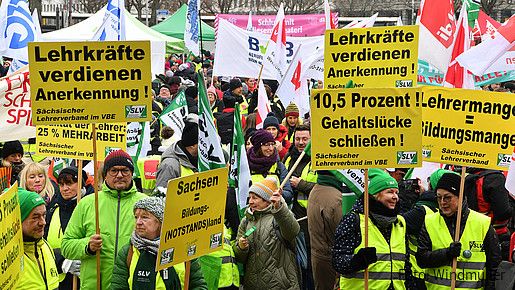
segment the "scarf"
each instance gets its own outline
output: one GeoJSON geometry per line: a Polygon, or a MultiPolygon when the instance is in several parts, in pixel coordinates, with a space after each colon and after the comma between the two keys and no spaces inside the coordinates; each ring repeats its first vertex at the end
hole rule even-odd
{"type": "Polygon", "coordinates": [[[249,163],[249,166],[251,173],[266,174],[267,174],[272,166],[276,163],[278,159],[278,154],[276,149],[274,153],[274,154],[268,157],[263,156],[259,156],[254,152],[253,148],[250,148],[247,152],[248,159],[249,163]]]}
{"type": "Polygon", "coordinates": [[[157,256],[158,251],[160,242],[159,238],[155,240],[151,240],[138,236],[134,230],[131,237],[131,242],[140,252],[142,251],[146,251],[152,253],[152,254],[157,256]]]}
{"type": "Polygon", "coordinates": [[[393,209],[388,208],[371,196],[369,196],[370,210],[370,215],[374,222],[378,228],[382,233],[386,233],[390,231],[391,225],[397,221],[397,215],[399,211],[399,207],[397,206],[393,209]]]}

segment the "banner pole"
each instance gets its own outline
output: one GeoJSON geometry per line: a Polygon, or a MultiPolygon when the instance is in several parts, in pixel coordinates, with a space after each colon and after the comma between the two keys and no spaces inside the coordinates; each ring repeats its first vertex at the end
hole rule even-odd
{"type": "MultiPolygon", "coordinates": [[[[94,123],[92,124],[93,144],[93,151],[94,173],[94,184],[95,206],[95,216],[96,234],[100,235],[99,221],[98,188],[98,176],[97,143],[96,124],[94,123]]],[[[97,269],[96,267],[97,277],[97,290],[101,290],[100,267],[100,249],[96,253],[96,263],[97,269]]]]}
{"type": "MultiPolygon", "coordinates": [[[[82,174],[83,164],[82,160],[77,159],[78,179],[77,183],[77,187],[79,191],[76,198],[77,204],[79,203],[81,199],[82,179],[82,174]]],[[[72,289],[75,290],[77,290],[78,281],[77,276],[73,275],[72,285],[72,289]]]]}
{"type": "Polygon", "coordinates": [[[185,262],[185,271],[184,286],[184,290],[188,290],[189,288],[189,282],[190,272],[191,264],[191,260],[185,262]]]}
{"type": "Polygon", "coordinates": [[[305,151],[302,151],[295,163],[294,163],[292,167],[285,178],[282,182],[280,186],[280,189],[283,189],[287,181],[288,183],[289,181],[289,180],[295,170],[305,154],[305,151]]]}
{"type": "MultiPolygon", "coordinates": [[[[365,229],[364,236],[365,234],[364,241],[364,248],[368,247],[368,233],[369,211],[369,206],[368,179],[368,168],[366,168],[364,174],[364,182],[365,186],[364,191],[364,224],[365,222],[364,229],[365,229]]],[[[369,276],[368,265],[364,273],[364,290],[368,290],[368,280],[369,276]]]]}
{"type": "MultiPolygon", "coordinates": [[[[465,178],[466,170],[466,166],[462,166],[461,173],[460,188],[459,193],[458,204],[457,217],[455,233],[454,240],[455,242],[459,242],[460,238],[461,216],[462,216],[462,208],[464,189],[465,178]]],[[[457,257],[454,257],[452,262],[451,279],[451,290],[454,290],[456,285],[456,277],[457,261],[457,257]]]]}

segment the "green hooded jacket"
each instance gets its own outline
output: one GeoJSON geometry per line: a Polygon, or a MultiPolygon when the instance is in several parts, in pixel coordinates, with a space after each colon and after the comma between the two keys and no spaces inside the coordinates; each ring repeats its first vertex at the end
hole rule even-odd
{"type": "MultiPolygon", "coordinates": [[[[101,190],[98,194],[99,204],[99,226],[102,239],[101,260],[101,264],[100,268],[102,289],[110,289],[111,279],[117,251],[129,240],[134,229],[134,218],[133,207],[136,201],[137,201],[147,196],[142,193],[138,193],[134,184],[129,190],[121,191],[111,189],[104,183],[101,190]]],[[[81,260],[80,277],[81,284],[79,288],[84,290],[96,289],[96,256],[88,253],[86,249],[91,236],[95,234],[95,196],[93,194],[85,197],[81,200],[75,209],[71,217],[63,238],[61,250],[64,257],[73,260],[81,260]]]]}

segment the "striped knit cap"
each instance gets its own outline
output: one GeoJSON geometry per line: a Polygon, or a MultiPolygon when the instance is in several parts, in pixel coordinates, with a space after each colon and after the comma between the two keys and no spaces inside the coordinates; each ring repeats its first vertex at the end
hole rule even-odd
{"type": "Polygon", "coordinates": [[[266,178],[260,182],[254,183],[252,185],[249,190],[249,192],[251,192],[257,195],[266,201],[270,201],[270,197],[272,196],[273,192],[278,190],[278,186],[275,178],[266,178]]]}

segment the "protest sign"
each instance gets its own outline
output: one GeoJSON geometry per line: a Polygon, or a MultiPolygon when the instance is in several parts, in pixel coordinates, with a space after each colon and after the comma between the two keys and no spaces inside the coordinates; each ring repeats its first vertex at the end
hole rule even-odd
{"type": "Polygon", "coordinates": [[[20,277],[22,269],[23,246],[22,225],[18,195],[18,185],[17,182],[4,193],[0,195],[0,234],[2,238],[2,245],[0,248],[0,261],[2,261],[2,270],[0,273],[0,284],[2,289],[16,289],[16,285],[20,277]]]}
{"type": "MultiPolygon", "coordinates": [[[[48,126],[42,125],[36,127],[37,131],[36,139],[37,141],[37,154],[45,156],[89,160],[93,159],[92,124],[66,124],[64,125],[58,125],[48,126]]],[[[97,157],[103,160],[111,151],[121,149],[126,150],[126,123],[99,123],[96,130],[97,140],[97,157]]]]}
{"type": "Polygon", "coordinates": [[[362,169],[369,168],[415,167],[421,165],[421,132],[422,116],[419,104],[419,94],[415,88],[398,89],[394,88],[372,89],[360,89],[355,88],[336,90],[313,90],[311,99],[312,167],[317,170],[326,170],[348,168],[362,169]]]}
{"type": "Polygon", "coordinates": [[[325,36],[324,68],[324,80],[325,88],[332,89],[344,88],[346,83],[350,80],[354,81],[355,87],[371,88],[376,87],[412,87],[416,85],[417,79],[418,33],[418,26],[396,26],[394,27],[382,27],[347,29],[327,30],[325,36]]]}
{"type": "MultiPolygon", "coordinates": [[[[249,31],[236,27],[224,19],[220,19],[218,27],[215,56],[216,61],[213,68],[213,75],[222,76],[234,76],[256,78],[259,74],[266,50],[267,43],[271,36],[255,31],[249,31]]],[[[302,58],[306,59],[317,51],[323,51],[323,36],[318,36],[314,37],[288,37],[286,40],[286,60],[288,64],[293,58],[296,52],[299,48],[299,53],[302,58]]],[[[276,71],[271,66],[264,66],[261,77],[263,79],[273,79],[277,78],[276,71]]]]}
{"type": "Polygon", "coordinates": [[[151,76],[150,69],[150,45],[148,41],[125,41],[103,42],[37,42],[29,43],[29,54],[31,82],[31,96],[33,111],[32,117],[34,125],[51,125],[65,122],[69,124],[111,122],[147,121],[151,119],[151,107],[152,97],[150,93],[151,76]]]}
{"type": "Polygon", "coordinates": [[[167,187],[167,195],[159,248],[156,269],[161,270],[176,264],[184,262],[218,250],[223,246],[223,235],[226,192],[228,185],[228,169],[224,167],[170,180],[167,187]]]}
{"type": "MultiPolygon", "coordinates": [[[[299,37],[312,36],[318,36],[323,35],[326,29],[325,14],[303,14],[301,15],[285,15],[285,20],[286,34],[289,36],[299,37]]],[[[276,15],[252,15],[252,26],[253,30],[268,35],[272,33],[274,22],[276,15]]],[[[219,19],[224,19],[236,26],[243,29],[247,29],[249,15],[229,14],[216,14],[215,25],[218,23],[219,19]]],[[[338,13],[332,13],[334,25],[337,25],[338,17],[338,13]]]]}
{"type": "Polygon", "coordinates": [[[473,90],[456,89],[432,87],[424,87],[421,102],[423,109],[423,124],[422,131],[424,160],[428,161],[501,170],[506,170],[509,166],[512,150],[515,145],[515,102],[512,94],[473,90]]]}
{"type": "Polygon", "coordinates": [[[0,142],[30,138],[35,137],[35,128],[32,124],[32,115],[30,96],[29,89],[30,91],[29,74],[28,67],[25,67],[24,69],[14,74],[0,80],[0,142]]]}

